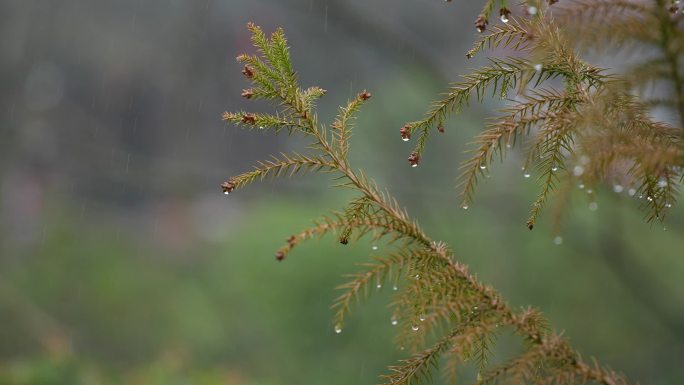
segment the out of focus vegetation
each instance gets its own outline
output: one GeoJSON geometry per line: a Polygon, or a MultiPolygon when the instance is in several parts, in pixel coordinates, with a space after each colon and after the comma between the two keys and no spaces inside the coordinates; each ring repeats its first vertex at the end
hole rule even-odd
{"type": "Polygon", "coordinates": [[[587,210],[588,201],[577,195],[559,246],[545,230],[529,232],[520,223],[535,192],[531,181],[522,177],[515,159],[498,168],[489,183],[482,184],[479,203],[466,212],[457,208],[455,177],[465,144],[483,122],[476,110],[450,125],[416,173],[405,165],[406,148],[396,134],[403,122],[420,114],[426,102],[461,71],[478,5],[464,3],[444,9],[441,1],[167,1],[60,1],[16,0],[0,3],[0,107],[0,202],[0,384],[209,384],[372,383],[388,363],[404,355],[391,341],[392,326],[380,295],[364,306],[339,336],[333,333],[329,305],[335,296],[334,283],[373,253],[369,243],[341,249],[332,238],[304,245],[279,265],[272,254],[291,232],[305,226],[326,207],[340,207],[347,197],[328,193],[321,178],[274,183],[224,198],[216,183],[248,167],[250,162],[285,147],[286,136],[269,140],[246,135],[220,123],[220,111],[242,107],[237,90],[242,84],[233,56],[250,45],[243,27],[247,20],[286,27],[297,57],[319,57],[298,65],[306,79],[330,90],[322,105],[329,113],[359,88],[369,88],[375,97],[358,122],[351,157],[398,195],[432,235],[450,242],[460,258],[516,305],[537,305],[586,355],[596,355],[637,381],[666,385],[684,377],[681,359],[684,355],[684,224],[681,207],[671,214],[664,226],[643,224],[634,198],[600,190],[598,212],[587,210]],[[328,55],[330,46],[339,47],[341,58],[328,55]]]}

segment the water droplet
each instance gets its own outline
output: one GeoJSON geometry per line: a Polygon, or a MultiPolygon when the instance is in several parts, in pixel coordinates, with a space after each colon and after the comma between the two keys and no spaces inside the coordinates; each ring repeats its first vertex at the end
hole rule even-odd
{"type": "Polygon", "coordinates": [[[404,136],[403,138],[402,136],[402,141],[405,141],[406,142],[410,140],[410,138],[406,136],[404,136]]]}
{"type": "Polygon", "coordinates": [[[410,165],[412,166],[410,167],[414,168],[418,166],[418,165],[419,164],[415,163],[410,165]]]}
{"type": "Polygon", "coordinates": [[[462,208],[464,210],[468,210],[469,206],[467,205],[463,205],[462,208]]]}
{"type": "Polygon", "coordinates": [[[616,193],[621,193],[624,189],[622,185],[617,184],[613,186],[613,191],[616,193]]]}
{"type": "Polygon", "coordinates": [[[509,21],[509,19],[506,14],[502,14],[500,18],[500,20],[504,23],[508,23],[509,21]]]}
{"type": "Polygon", "coordinates": [[[650,196],[647,196],[647,200],[650,202],[654,201],[652,200],[654,199],[650,196]]]}
{"type": "Polygon", "coordinates": [[[672,206],[672,204],[668,202],[668,203],[665,204],[666,209],[667,208],[671,208],[672,206]]]}
{"type": "Polygon", "coordinates": [[[404,346],[400,346],[400,350],[404,350],[406,348],[404,346]]]}
{"type": "Polygon", "coordinates": [[[634,196],[636,193],[636,189],[632,188],[631,187],[628,191],[628,195],[630,196],[634,196]]]}
{"type": "Polygon", "coordinates": [[[382,284],[381,283],[377,283],[376,288],[378,289],[382,288],[382,284]]]}
{"type": "Polygon", "coordinates": [[[659,179],[658,186],[660,188],[664,188],[668,186],[668,184],[667,180],[661,179],[660,181],[659,179]]]}
{"type": "Polygon", "coordinates": [[[526,172],[523,174],[524,178],[530,178],[531,174],[528,172],[526,172]]]}
{"type": "Polygon", "coordinates": [[[528,6],[527,12],[531,15],[536,15],[538,10],[537,9],[535,6],[530,6],[529,8],[528,6]]]}
{"type": "Polygon", "coordinates": [[[554,172],[558,171],[558,167],[557,166],[553,166],[551,169],[552,172],[554,172]]]}
{"type": "Polygon", "coordinates": [[[225,191],[224,190],[224,195],[229,195],[230,193],[231,192],[225,191]]]}
{"type": "Polygon", "coordinates": [[[392,289],[393,291],[397,291],[398,290],[398,286],[396,285],[394,285],[392,289]]]}
{"type": "Polygon", "coordinates": [[[593,192],[593,190],[592,189],[588,189],[586,190],[587,194],[592,194],[593,192]]]}
{"type": "Polygon", "coordinates": [[[483,170],[485,170],[487,168],[486,165],[480,165],[480,169],[483,170]]]}
{"type": "Polygon", "coordinates": [[[598,210],[598,203],[596,202],[591,202],[589,205],[589,209],[590,211],[594,211],[598,210]]]}
{"type": "Polygon", "coordinates": [[[420,275],[418,274],[416,274],[415,277],[415,279],[420,279],[420,275]]]}
{"type": "Polygon", "coordinates": [[[578,185],[579,190],[580,189],[584,189],[585,187],[585,185],[581,183],[581,184],[578,185]]]}
{"type": "Polygon", "coordinates": [[[414,323],[411,327],[412,330],[414,331],[418,331],[419,329],[419,325],[415,324],[414,323]]]}
{"type": "Polygon", "coordinates": [[[534,70],[538,72],[540,72],[543,68],[542,64],[535,64],[534,66],[534,70]]]}
{"type": "Polygon", "coordinates": [[[340,324],[336,324],[334,327],[334,330],[336,334],[340,334],[342,332],[342,328],[340,324]]]}
{"type": "Polygon", "coordinates": [[[424,314],[420,314],[419,316],[419,320],[422,322],[425,321],[426,317],[424,314]]]}
{"type": "Polygon", "coordinates": [[[396,316],[393,316],[391,319],[391,323],[392,325],[396,325],[398,324],[398,320],[396,316]]]}
{"type": "Polygon", "coordinates": [[[554,244],[557,245],[561,245],[563,242],[563,238],[560,236],[556,236],[554,239],[554,244]]]}
{"type": "Polygon", "coordinates": [[[511,148],[511,144],[509,143],[507,143],[506,146],[507,148],[511,148]]]}
{"type": "Polygon", "coordinates": [[[378,250],[379,247],[377,245],[373,245],[371,248],[373,249],[371,250],[378,250]]]}
{"type": "Polygon", "coordinates": [[[477,27],[476,29],[478,33],[482,33],[484,29],[480,27],[477,27]]]}
{"type": "Polygon", "coordinates": [[[478,306],[474,306],[473,309],[473,310],[477,310],[480,308],[478,306]]]}
{"type": "Polygon", "coordinates": [[[576,165],[573,170],[573,175],[575,176],[579,176],[583,175],[584,171],[584,167],[583,167],[580,165],[576,165]]]}

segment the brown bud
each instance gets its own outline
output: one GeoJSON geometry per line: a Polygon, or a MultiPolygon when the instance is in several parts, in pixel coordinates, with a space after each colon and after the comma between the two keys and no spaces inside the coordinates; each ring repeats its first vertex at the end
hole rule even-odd
{"type": "Polygon", "coordinates": [[[224,182],[220,185],[224,194],[230,194],[235,188],[236,187],[234,183],[233,182],[229,180],[229,181],[224,182]]]}
{"type": "Polygon", "coordinates": [[[242,118],[242,122],[246,124],[255,124],[256,122],[256,118],[253,114],[245,113],[242,118]]]}
{"type": "Polygon", "coordinates": [[[364,90],[364,91],[358,94],[358,99],[365,101],[371,98],[372,94],[366,90],[364,90]]]}
{"type": "Polygon", "coordinates": [[[445,132],[445,128],[444,128],[443,124],[439,124],[437,128],[440,133],[444,133],[445,132]]]}
{"type": "Polygon", "coordinates": [[[533,230],[534,226],[534,223],[532,221],[528,221],[527,224],[527,226],[529,230],[533,230]]]}
{"type": "Polygon", "coordinates": [[[346,236],[345,237],[341,237],[339,241],[341,244],[346,245],[348,244],[349,240],[346,236]]]}
{"type": "Polygon", "coordinates": [[[253,78],[254,74],[254,70],[250,67],[251,66],[245,65],[243,71],[242,69],[242,74],[248,78],[253,78]]]}
{"type": "Polygon", "coordinates": [[[670,13],[675,14],[676,14],[678,10],[678,6],[676,4],[672,4],[674,5],[671,5],[669,9],[670,13]]]}
{"type": "Polygon", "coordinates": [[[254,91],[251,89],[243,89],[241,95],[243,97],[247,99],[251,99],[254,95],[254,91]]]}
{"type": "Polygon", "coordinates": [[[296,245],[297,241],[295,236],[293,235],[287,239],[287,243],[288,243],[290,247],[294,247],[296,245]]]}
{"type": "Polygon", "coordinates": [[[411,126],[407,125],[403,127],[400,130],[401,137],[403,141],[407,141],[411,138],[411,134],[410,127],[411,126]]]}
{"type": "Polygon", "coordinates": [[[414,152],[408,157],[408,161],[412,168],[413,167],[417,167],[418,164],[420,160],[420,156],[416,153],[414,152]]]}
{"type": "Polygon", "coordinates": [[[486,29],[486,25],[488,24],[488,20],[486,18],[483,14],[480,14],[477,18],[475,22],[476,30],[481,33],[485,31],[486,29]]]}
{"type": "Polygon", "coordinates": [[[275,256],[276,260],[281,261],[285,258],[285,253],[282,251],[277,251],[275,254],[275,256]]]}

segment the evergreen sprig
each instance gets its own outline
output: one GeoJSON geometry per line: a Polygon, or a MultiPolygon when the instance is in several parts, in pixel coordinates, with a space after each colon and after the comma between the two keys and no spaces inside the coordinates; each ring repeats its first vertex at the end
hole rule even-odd
{"type": "MultiPolygon", "coordinates": [[[[430,131],[441,126],[452,113],[458,114],[474,95],[482,103],[488,89],[493,97],[504,99],[513,91],[516,97],[508,100],[503,117],[491,119],[482,133],[476,137],[471,155],[461,166],[460,186],[462,207],[467,209],[472,202],[477,181],[491,169],[492,159],[498,155],[502,160],[512,146],[522,141],[526,153],[524,165],[525,176],[534,172],[541,190],[532,205],[526,226],[532,230],[542,210],[561,185],[575,184],[593,191],[593,186],[606,182],[613,184],[616,192],[626,191],[645,200],[642,205],[647,221],[663,220],[675,201],[684,175],[681,155],[684,150],[684,129],[654,120],[649,111],[650,106],[668,106],[684,127],[684,72],[681,62],[684,51],[684,17],[679,5],[665,0],[634,1],[622,0],[567,0],[553,6],[558,1],[533,2],[534,15],[526,18],[512,17],[483,35],[467,54],[468,59],[485,49],[507,48],[520,56],[489,57],[490,64],[463,76],[464,80],[451,86],[441,99],[434,102],[423,120],[408,123],[401,131],[404,140],[407,132],[417,135],[417,143],[412,153],[422,158],[430,131]],[[578,50],[606,48],[639,52],[644,59],[616,74],[580,59],[578,50]],[[652,97],[653,85],[669,82],[668,98],[652,97]],[[642,54],[648,48],[651,54],[642,54]]],[[[483,14],[488,15],[493,2],[488,0],[483,14]]]]}
{"type": "MultiPolygon", "coordinates": [[[[348,158],[349,139],[352,129],[350,121],[362,103],[370,99],[370,93],[363,91],[340,111],[330,130],[318,122],[312,102],[324,93],[301,88],[293,71],[285,37],[280,29],[268,38],[260,28],[250,23],[248,27],[259,52],[256,56],[240,55],[239,60],[247,64],[243,72],[255,89],[264,90],[259,97],[272,101],[279,110],[273,115],[224,113],[228,120],[248,128],[269,119],[273,127],[296,127],[291,132],[300,134],[309,139],[312,155],[286,155],[259,164],[255,170],[229,179],[221,185],[225,193],[256,180],[295,173],[300,170],[325,172],[333,176],[337,186],[354,190],[358,195],[347,207],[315,222],[314,226],[288,238],[286,244],[276,252],[276,259],[282,261],[298,243],[333,233],[342,244],[367,235],[385,245],[372,262],[361,265],[362,271],[347,277],[348,281],[339,287],[342,293],[333,304],[335,332],[341,333],[353,304],[391,283],[393,296],[390,306],[398,329],[399,344],[411,347],[414,355],[390,367],[390,373],[382,379],[387,384],[398,385],[423,383],[430,380],[442,357],[446,356],[452,368],[467,361],[474,361],[480,373],[477,383],[501,382],[519,384],[529,381],[541,384],[599,383],[605,385],[627,384],[620,374],[585,362],[566,340],[550,331],[545,319],[534,309],[512,309],[494,289],[479,282],[456,258],[448,244],[430,238],[387,191],[381,189],[361,170],[354,170],[348,158]],[[524,341],[524,350],[500,368],[490,367],[491,348],[497,336],[505,331],[512,332],[524,341]],[[428,346],[431,335],[437,336],[437,343],[428,346]]],[[[423,129],[446,115],[448,110],[463,105],[474,92],[481,101],[486,87],[492,86],[496,92],[533,81],[542,82],[554,76],[572,77],[582,73],[587,86],[594,87],[603,80],[597,72],[573,62],[552,61],[544,72],[534,69],[531,62],[516,57],[493,61],[490,67],[466,77],[464,83],[455,86],[446,100],[436,107],[433,117],[412,127],[423,129]]],[[[569,133],[548,110],[561,105],[563,113],[575,114],[575,102],[587,96],[587,89],[576,84],[563,93],[541,90],[514,107],[504,110],[506,124],[492,126],[491,136],[481,138],[481,143],[502,141],[506,135],[520,136],[534,124],[531,119],[542,121],[546,130],[536,147],[540,154],[555,154],[559,144],[568,148],[569,133]],[[509,127],[510,123],[517,127],[514,133],[509,127]]],[[[494,150],[487,147],[481,152],[488,163],[494,150]]]]}

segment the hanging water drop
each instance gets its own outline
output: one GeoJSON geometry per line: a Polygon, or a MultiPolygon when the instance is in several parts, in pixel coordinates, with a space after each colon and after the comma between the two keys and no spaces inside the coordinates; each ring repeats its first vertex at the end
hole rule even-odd
{"type": "Polygon", "coordinates": [[[593,190],[591,189],[587,189],[587,194],[592,194],[593,192],[593,190]]]}
{"type": "Polygon", "coordinates": [[[543,65],[538,63],[534,65],[534,70],[538,72],[542,71],[543,65]]]}
{"type": "Polygon", "coordinates": [[[479,166],[481,170],[485,170],[487,168],[486,165],[481,165],[479,166]]]}
{"type": "Polygon", "coordinates": [[[660,180],[659,180],[657,185],[658,185],[659,188],[663,188],[667,187],[668,183],[667,180],[662,179],[660,180]]]}
{"type": "Polygon", "coordinates": [[[381,289],[382,288],[382,284],[381,283],[377,283],[376,287],[377,289],[381,289]]]}
{"type": "Polygon", "coordinates": [[[394,285],[392,289],[393,291],[397,291],[398,290],[398,286],[396,285],[394,285]]]}
{"type": "Polygon", "coordinates": [[[340,334],[342,332],[342,328],[340,324],[336,324],[334,327],[334,330],[336,334],[340,334]]]}
{"type": "Polygon", "coordinates": [[[554,239],[554,244],[557,245],[561,245],[563,242],[563,238],[560,236],[556,236],[554,239]]]}
{"type": "Polygon", "coordinates": [[[393,316],[391,319],[391,323],[392,325],[396,325],[398,324],[398,320],[396,316],[393,316]]]}
{"type": "Polygon", "coordinates": [[[528,14],[532,15],[536,15],[538,10],[537,9],[535,6],[529,6],[527,10],[528,14]]]}
{"type": "Polygon", "coordinates": [[[665,204],[666,209],[667,208],[671,208],[672,206],[672,204],[668,202],[668,203],[665,204]]]}
{"type": "Polygon", "coordinates": [[[420,314],[419,316],[419,320],[422,322],[425,321],[426,317],[424,314],[420,314]]]}
{"type": "Polygon", "coordinates": [[[468,210],[469,206],[467,205],[463,205],[462,208],[464,210],[468,210]]]}
{"type": "Polygon", "coordinates": [[[530,178],[531,174],[528,172],[526,172],[523,174],[524,178],[530,178]]]}
{"type": "Polygon", "coordinates": [[[613,191],[616,193],[621,193],[623,190],[624,189],[622,185],[617,184],[613,186],[613,191]]]}
{"type": "Polygon", "coordinates": [[[636,193],[636,189],[632,188],[631,187],[628,191],[628,195],[630,196],[634,196],[636,193]]]}
{"type": "Polygon", "coordinates": [[[581,183],[581,184],[578,185],[579,190],[580,189],[584,189],[585,187],[585,185],[581,183]]]}
{"type": "Polygon", "coordinates": [[[376,245],[374,245],[370,248],[373,248],[371,249],[375,251],[378,250],[379,247],[376,245]]]}
{"type": "Polygon", "coordinates": [[[500,17],[500,20],[504,23],[508,23],[509,21],[509,19],[507,15],[506,14],[502,14],[500,17]]]}
{"type": "Polygon", "coordinates": [[[415,324],[414,323],[411,327],[412,330],[414,331],[418,331],[419,329],[419,325],[415,324]]]}

